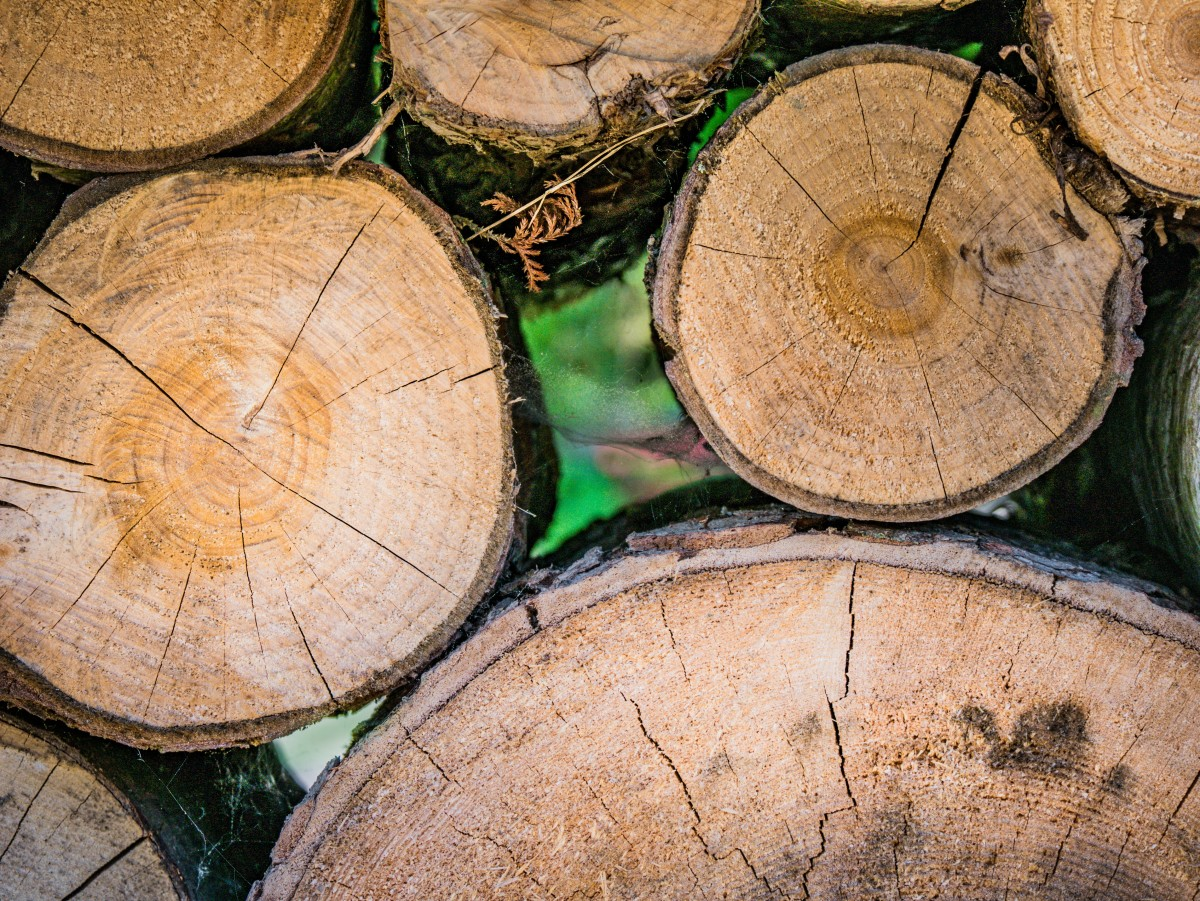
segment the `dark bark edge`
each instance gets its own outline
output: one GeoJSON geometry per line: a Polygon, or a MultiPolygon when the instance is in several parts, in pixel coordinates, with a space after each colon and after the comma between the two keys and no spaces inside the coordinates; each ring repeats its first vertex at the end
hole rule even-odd
{"type": "MultiPolygon", "coordinates": [[[[1020,463],[979,486],[942,499],[912,504],[869,504],[837,500],[799,488],[760,468],[728,440],[712,420],[688,373],[678,340],[676,294],[697,208],[711,175],[719,168],[724,152],[739,131],[792,85],[839,68],[881,62],[895,62],[925,66],[970,85],[979,67],[951,55],[917,48],[889,45],[869,45],[824,53],[792,65],[756,93],[731,116],[697,158],[670,213],[655,261],[654,282],[651,290],[654,325],[664,353],[666,372],[683,404],[713,448],[734,471],[756,487],[799,508],[831,516],[893,522],[930,520],[962,512],[1014,489],[1042,474],[1085,440],[1100,423],[1117,388],[1128,383],[1134,362],[1141,352],[1141,343],[1133,331],[1145,312],[1140,293],[1141,243],[1114,225],[1114,232],[1126,252],[1107,287],[1103,310],[1105,367],[1092,387],[1082,412],[1062,434],[1020,463]]],[[[1013,111],[1015,121],[1029,108],[1015,105],[1015,98],[1028,96],[1007,77],[986,74],[980,90],[1013,111]]]]}
{"type": "MultiPolygon", "coordinates": [[[[509,476],[510,497],[507,510],[500,509],[476,574],[458,606],[407,657],[376,673],[371,679],[337,699],[240,722],[160,727],[106,713],[72,698],[7,651],[0,648],[0,700],[7,700],[38,715],[58,719],[98,736],[141,748],[180,751],[253,745],[268,741],[336,712],[351,710],[404,684],[442,650],[510,563],[510,553],[524,553],[528,516],[517,504],[521,484],[514,442],[510,436],[505,463],[509,476]]],[[[353,162],[344,167],[339,177],[363,180],[380,186],[397,197],[431,229],[476,308],[487,337],[499,384],[501,427],[513,436],[513,421],[498,323],[502,317],[483,271],[461,239],[450,218],[393,171],[371,163],[353,162]]],[[[328,170],[323,162],[292,157],[205,161],[164,173],[125,175],[95,180],[70,196],[60,214],[25,263],[31,266],[59,233],[90,210],[121,193],[158,178],[183,173],[277,177],[320,174],[328,170]]],[[[23,267],[16,270],[0,291],[0,328],[23,267]]],[[[522,447],[522,459],[529,459],[529,452],[522,447]]]]}

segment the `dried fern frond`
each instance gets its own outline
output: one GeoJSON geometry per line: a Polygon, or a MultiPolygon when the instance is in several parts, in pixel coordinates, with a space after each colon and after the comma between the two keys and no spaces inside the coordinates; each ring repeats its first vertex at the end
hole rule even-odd
{"type": "MultiPolygon", "coordinates": [[[[527,289],[536,293],[540,292],[539,284],[550,279],[536,257],[541,254],[534,246],[552,241],[568,233],[582,222],[582,214],[573,183],[552,188],[552,183],[547,183],[547,188],[553,190],[542,197],[540,202],[523,210],[520,214],[512,236],[507,236],[491,230],[483,233],[507,252],[519,256],[525,273],[527,289]]],[[[482,202],[484,206],[506,215],[511,214],[521,209],[517,202],[498,191],[493,197],[482,202]]]]}

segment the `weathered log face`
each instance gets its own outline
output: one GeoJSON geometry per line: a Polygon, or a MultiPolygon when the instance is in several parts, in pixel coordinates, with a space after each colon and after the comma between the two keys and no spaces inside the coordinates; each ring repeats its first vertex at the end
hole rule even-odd
{"type": "Polygon", "coordinates": [[[275,864],[253,898],[880,898],[884,897],[1190,899],[1200,883],[1200,737],[1194,712],[1200,699],[1200,628],[1192,617],[1150,600],[1138,586],[990,540],[946,532],[795,533],[796,523],[776,513],[633,536],[629,552],[565,572],[556,583],[495,620],[439,667],[294,813],[274,853],[275,864]]]}
{"type": "Polygon", "coordinates": [[[0,712],[0,843],[0,897],[15,899],[127,899],[133,901],[187,898],[180,879],[134,812],[130,802],[69,747],[0,712]]]}
{"type": "MultiPolygon", "coordinates": [[[[51,3],[6,3],[0,14],[0,146],[62,166],[103,172],[140,171],[186,162],[261,137],[296,111],[321,84],[345,79],[348,69],[365,63],[352,58],[354,48],[363,48],[364,5],[354,0],[259,0],[250,4],[229,0],[201,3],[172,0],[109,0],[99,4],[51,3]]],[[[335,121],[339,114],[326,96],[321,115],[335,121]]],[[[301,139],[311,141],[313,129],[302,129],[301,139]]]]}
{"type": "Polygon", "coordinates": [[[1,673],[22,702],[109,738],[171,749],[260,741],[388,690],[439,650],[493,581],[513,536],[515,483],[510,416],[494,308],[478,270],[445,217],[398,177],[379,167],[357,163],[336,178],[318,166],[257,160],[211,163],[154,178],[101,181],[74,196],[48,236],[0,295],[0,435],[1,673]]]}
{"type": "Polygon", "coordinates": [[[594,0],[565,4],[551,0],[454,0],[383,0],[384,45],[393,59],[396,80],[408,91],[405,101],[413,115],[444,135],[461,140],[481,140],[540,157],[555,152],[584,149],[603,140],[624,138],[655,113],[676,109],[698,95],[730,67],[757,19],[758,0],[683,0],[679,3],[646,5],[629,0],[594,0]]]}
{"type": "Polygon", "coordinates": [[[1082,142],[1106,158],[1124,175],[1133,190],[1149,201],[1193,210],[1200,206],[1200,8],[1193,2],[1132,0],[1031,0],[1027,9],[1027,27],[1041,66],[1069,124],[1082,142]]]}
{"type": "Polygon", "coordinates": [[[685,406],[719,454],[745,479],[775,496],[814,511],[888,520],[925,519],[963,510],[1019,486],[1058,461],[1095,427],[1139,350],[1131,328],[1141,317],[1134,246],[1072,188],[1061,185],[1036,144],[1014,125],[1031,110],[1015,86],[954,57],[906,48],[875,46],[830,53],[795,65],[734,115],[690,172],[664,236],[654,288],[655,322],[672,358],[666,368],[685,406]]]}

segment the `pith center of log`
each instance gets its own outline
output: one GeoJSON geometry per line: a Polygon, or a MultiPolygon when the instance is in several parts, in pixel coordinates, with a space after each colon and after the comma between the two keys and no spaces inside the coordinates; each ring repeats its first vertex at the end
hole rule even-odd
{"type": "Polygon", "coordinates": [[[655,321],[671,356],[666,367],[682,401],[719,454],[745,479],[780,498],[810,510],[866,518],[912,521],[960,511],[1023,484],[1061,458],[1093,429],[1138,352],[1132,327],[1140,315],[1135,242],[1057,175],[1054,161],[1020,126],[1034,106],[1015,86],[953,57],[905,48],[876,46],[829,53],[795,65],[736,112],[693,166],[665,232],[654,287],[655,321]]]}

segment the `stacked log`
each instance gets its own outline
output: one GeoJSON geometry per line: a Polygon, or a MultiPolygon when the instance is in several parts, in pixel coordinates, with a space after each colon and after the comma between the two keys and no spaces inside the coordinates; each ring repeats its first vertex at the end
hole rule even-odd
{"type": "Polygon", "coordinates": [[[1100,434],[1101,448],[1113,470],[1121,472],[1141,518],[1138,522],[1152,546],[1169,554],[1179,566],[1191,589],[1200,591],[1200,462],[1197,451],[1200,446],[1200,407],[1196,401],[1200,378],[1200,291],[1194,290],[1165,311],[1147,334],[1148,357],[1131,384],[1130,393],[1116,409],[1100,434]]]}
{"type": "Polygon", "coordinates": [[[0,895],[7,899],[103,898],[108,899],[191,899],[213,901],[242,898],[249,887],[245,874],[261,873],[268,849],[263,838],[274,834],[299,795],[267,748],[210,755],[144,754],[37,722],[10,711],[0,711],[0,895]]]}
{"type": "Polygon", "coordinates": [[[749,36],[758,14],[759,0],[693,0],[648,7],[626,0],[611,0],[565,5],[549,0],[518,2],[514,0],[418,0],[386,0],[381,5],[383,43],[392,60],[405,105],[415,118],[451,139],[491,144],[542,159],[552,155],[584,150],[628,136],[647,124],[677,115],[730,68],[749,36]]]}
{"type": "Polygon", "coordinates": [[[97,5],[12,3],[0,10],[0,146],[60,167],[98,172],[127,172],[166,168],[254,141],[264,148],[301,149],[320,139],[335,148],[345,143],[346,131],[367,89],[369,37],[366,4],[357,0],[306,0],[300,3],[263,0],[250,6],[229,0],[202,3],[159,0],[149,3],[124,1],[97,5]]]}
{"type": "MultiPolygon", "coordinates": [[[[510,293],[564,296],[639,252],[683,169],[690,130],[761,27],[760,0],[686,0],[646,7],[624,0],[380,0],[381,38],[403,120],[387,153],[433,200],[387,168],[321,153],[201,161],[215,152],[346,145],[362,124],[371,16],[364,0],[14,5],[0,14],[0,145],[52,167],[111,173],[73,195],[27,258],[64,189],[28,191],[30,210],[0,222],[15,269],[0,292],[0,700],[25,711],[0,710],[0,898],[287,898],[1081,897],[1195,899],[1200,881],[1200,626],[1170,591],[1015,539],[946,525],[901,530],[856,520],[934,520],[994,499],[1053,467],[1096,428],[1141,351],[1141,212],[1158,205],[1187,220],[1199,205],[1196,4],[1125,7],[1031,0],[1026,13],[1034,91],[944,53],[872,44],[806,58],[766,83],[699,154],[651,251],[652,315],[679,398],[717,453],[744,479],[699,519],[678,498],[659,505],[654,528],[606,523],[540,569],[528,549],[553,494],[548,444],[510,411],[537,394],[508,382],[522,343],[457,225],[510,293]],[[297,795],[267,748],[242,749],[390,693],[372,732],[324,776],[278,831],[297,795]],[[524,268],[516,278],[493,265],[505,253],[524,268]]],[[[1160,321],[1100,460],[1120,460],[1152,534],[1200,586],[1194,372],[1200,325],[1193,295],[1160,321]]],[[[830,42],[925,23],[964,3],[921,0],[778,0],[770,14],[830,42]]],[[[754,83],[765,52],[729,83],[754,83]]]]}
{"type": "Polygon", "coordinates": [[[1091,149],[1109,160],[1143,201],[1172,208],[1181,216],[1192,214],[1200,204],[1200,82],[1200,13],[1192,2],[1078,2],[1074,0],[1029,0],[1026,25],[1039,65],[1065,118],[1076,136],[1091,149]]]}
{"type": "Polygon", "coordinates": [[[832,52],[795,65],[737,112],[696,161],[666,227],[653,286],[655,321],[669,356],[666,369],[684,404],[718,454],[740,475],[767,492],[802,508],[851,517],[890,520],[927,519],[961,511],[1010,491],[1052,466],[1094,429],[1140,350],[1132,329],[1143,313],[1138,287],[1140,245],[1057,174],[1045,144],[1013,127],[1037,107],[1016,85],[951,56],[883,45],[832,52]]]}
{"type": "Polygon", "coordinates": [[[6,695],[95,733],[143,747],[182,749],[260,742],[390,690],[441,650],[494,580],[511,546],[524,548],[507,389],[494,307],[478,269],[443,216],[396,175],[363,163],[334,176],[318,164],[253,160],[208,163],[167,175],[95,182],[73,196],[45,239],[0,295],[0,479],[3,573],[0,673],[6,695]]]}
{"type": "Polygon", "coordinates": [[[588,556],[488,625],[424,678],[422,684],[293,814],[274,853],[274,865],[252,898],[390,897],[397,898],[994,897],[1192,898],[1200,877],[1200,793],[1195,792],[1200,754],[1194,711],[1199,700],[1200,628],[1147,586],[988,538],[947,531],[804,531],[791,513],[767,510],[634,535],[621,550],[588,556]]]}

